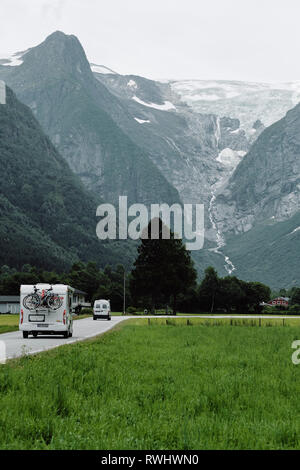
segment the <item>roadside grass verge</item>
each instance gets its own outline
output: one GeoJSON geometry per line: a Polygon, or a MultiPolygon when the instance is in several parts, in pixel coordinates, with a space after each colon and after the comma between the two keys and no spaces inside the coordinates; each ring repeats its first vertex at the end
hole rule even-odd
{"type": "MultiPolygon", "coordinates": [[[[19,315],[13,314],[3,314],[5,315],[0,315],[0,334],[9,332],[16,331],[19,329],[19,315]]],[[[93,315],[88,315],[74,316],[73,320],[79,320],[91,317],[93,315]]]]}
{"type": "Polygon", "coordinates": [[[16,326],[4,325],[0,325],[0,334],[2,334],[12,332],[18,330],[18,327],[16,326]]]}
{"type": "Polygon", "coordinates": [[[207,328],[205,324],[175,327],[158,323],[161,319],[142,325],[147,319],[133,319],[120,324],[116,329],[96,339],[67,346],[34,356],[25,356],[0,367],[0,449],[266,449],[300,449],[300,405],[299,401],[300,379],[300,366],[293,365],[291,359],[293,341],[300,338],[300,327],[268,328],[223,325],[207,328]]]}
{"type": "Polygon", "coordinates": [[[4,315],[0,315],[0,334],[2,333],[6,333],[18,330],[19,319],[19,315],[11,314],[2,314],[4,315]]]}
{"type": "MultiPolygon", "coordinates": [[[[168,319],[159,317],[155,318],[150,318],[138,316],[132,316],[132,324],[142,326],[150,324],[165,325],[190,326],[195,325],[218,326],[222,325],[241,326],[300,326],[300,317],[279,319],[245,319],[240,319],[236,318],[232,319],[228,318],[223,319],[217,318],[211,318],[207,319],[199,317],[183,318],[178,318],[170,316],[168,319]]],[[[0,315],[0,334],[19,330],[19,315],[7,314],[9,315],[0,315]]],[[[84,315],[74,316],[74,320],[79,320],[92,317],[91,315],[88,314],[84,315]]],[[[122,315],[122,312],[113,312],[112,316],[122,315]]]]}
{"type": "Polygon", "coordinates": [[[220,318],[203,318],[199,317],[189,318],[181,318],[175,317],[163,318],[157,317],[159,318],[133,318],[128,320],[127,324],[139,326],[153,325],[186,326],[226,326],[266,327],[270,327],[274,326],[280,327],[291,326],[300,327],[300,317],[295,318],[273,319],[264,318],[258,319],[220,318]]]}

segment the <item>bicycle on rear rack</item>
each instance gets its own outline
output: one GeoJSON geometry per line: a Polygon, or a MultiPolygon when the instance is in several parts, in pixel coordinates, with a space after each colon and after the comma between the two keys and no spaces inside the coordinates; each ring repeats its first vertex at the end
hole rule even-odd
{"type": "Polygon", "coordinates": [[[53,310],[57,310],[62,306],[62,302],[61,297],[53,293],[53,288],[47,289],[42,289],[41,291],[34,287],[34,293],[30,294],[25,297],[23,301],[23,305],[26,309],[31,310],[35,310],[39,308],[44,307],[53,310]]]}

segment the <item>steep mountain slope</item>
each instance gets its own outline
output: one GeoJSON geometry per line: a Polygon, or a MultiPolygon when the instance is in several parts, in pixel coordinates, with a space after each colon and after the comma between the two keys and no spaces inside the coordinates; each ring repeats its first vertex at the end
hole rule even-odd
{"type": "Polygon", "coordinates": [[[300,103],[282,119],[265,130],[254,144],[234,173],[226,186],[220,190],[217,200],[217,216],[219,225],[224,232],[245,232],[252,228],[255,224],[272,219],[279,221],[287,219],[299,211],[300,205],[300,103]]]}
{"type": "Polygon", "coordinates": [[[287,287],[294,285],[299,285],[300,273],[299,257],[300,247],[300,103],[282,119],[265,130],[257,140],[237,168],[233,175],[225,186],[219,190],[215,200],[214,213],[216,224],[226,243],[222,249],[230,258],[236,269],[236,274],[246,279],[268,282],[274,288],[287,287]]]}
{"type": "Polygon", "coordinates": [[[249,231],[245,233],[228,237],[226,246],[224,249],[236,267],[235,275],[246,280],[259,281],[268,284],[274,289],[287,288],[293,286],[299,286],[300,282],[300,265],[299,261],[300,245],[300,211],[286,221],[278,222],[273,220],[263,223],[257,225],[249,231]]]}
{"type": "MultiPolygon", "coordinates": [[[[150,203],[155,202],[176,202],[180,200],[177,192],[168,182],[152,162],[147,153],[140,148],[126,135],[109,115],[109,110],[113,108],[116,114],[126,114],[115,97],[94,77],[84,52],[77,38],[58,32],[48,37],[42,44],[25,52],[20,58],[20,64],[16,66],[4,65],[0,66],[0,76],[14,90],[21,101],[30,106],[41,125],[61,153],[67,160],[73,171],[79,175],[86,186],[108,202],[116,202],[119,195],[128,195],[130,202],[150,203]]],[[[139,123],[134,122],[137,128],[139,123]]]]}
{"type": "Polygon", "coordinates": [[[263,130],[259,126],[251,137],[247,137],[245,131],[240,128],[239,119],[221,118],[215,115],[196,112],[190,107],[179,101],[177,96],[173,95],[169,84],[164,84],[133,75],[127,76],[122,75],[96,72],[95,75],[123,104],[134,120],[138,122],[140,126],[139,133],[130,125],[130,121],[120,119],[118,123],[126,133],[150,154],[152,159],[168,179],[179,191],[181,198],[184,202],[203,202],[207,207],[211,196],[211,186],[229,176],[248,149],[253,139],[263,130]]]}
{"type": "Polygon", "coordinates": [[[6,104],[0,104],[0,263],[20,267],[26,262],[47,269],[64,270],[77,260],[94,260],[103,267],[107,263],[129,262],[133,252],[126,246],[128,253],[123,252],[125,245],[120,243],[101,243],[96,236],[96,213],[97,201],[83,187],[79,180],[71,171],[68,165],[44,134],[29,108],[19,102],[12,91],[6,87],[6,104]]]}

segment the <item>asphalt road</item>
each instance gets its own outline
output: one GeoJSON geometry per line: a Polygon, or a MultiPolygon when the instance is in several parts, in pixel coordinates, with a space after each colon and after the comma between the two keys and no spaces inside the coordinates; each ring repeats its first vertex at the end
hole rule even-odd
{"type": "MultiPolygon", "coordinates": [[[[92,321],[94,320],[92,318],[88,318],[74,321],[73,326],[73,338],[64,339],[62,336],[38,336],[36,339],[31,336],[27,339],[23,339],[22,332],[18,331],[0,335],[0,341],[5,344],[5,353],[6,359],[10,359],[19,357],[25,354],[34,354],[58,347],[65,344],[70,344],[100,335],[111,329],[116,325],[126,319],[126,316],[112,316],[111,321],[103,320],[92,321]]],[[[2,355],[3,358],[3,343],[2,344],[2,355]]]]}
{"type": "MultiPolygon", "coordinates": [[[[103,320],[94,321],[90,318],[74,321],[73,328],[73,338],[64,339],[60,336],[40,336],[34,339],[31,335],[28,339],[23,339],[22,332],[18,331],[0,335],[0,363],[3,358],[10,359],[19,357],[25,354],[34,354],[58,347],[67,344],[73,344],[80,341],[100,335],[108,331],[121,322],[134,317],[122,316],[112,316],[111,321],[103,320]]],[[[300,324],[300,317],[276,316],[237,315],[198,315],[184,316],[177,315],[176,317],[166,316],[146,316],[141,318],[198,318],[211,318],[215,319],[226,318],[249,319],[257,319],[261,318],[268,319],[299,318],[299,326],[300,324]]]]}

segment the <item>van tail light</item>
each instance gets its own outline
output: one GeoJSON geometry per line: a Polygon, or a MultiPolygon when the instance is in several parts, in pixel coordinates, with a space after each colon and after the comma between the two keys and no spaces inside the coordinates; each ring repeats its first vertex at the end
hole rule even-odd
{"type": "Polygon", "coordinates": [[[64,310],[63,315],[63,323],[65,326],[66,322],[66,310],[64,310]]]}
{"type": "Polygon", "coordinates": [[[20,323],[23,324],[23,313],[24,313],[22,308],[21,310],[21,316],[20,323]]]}

